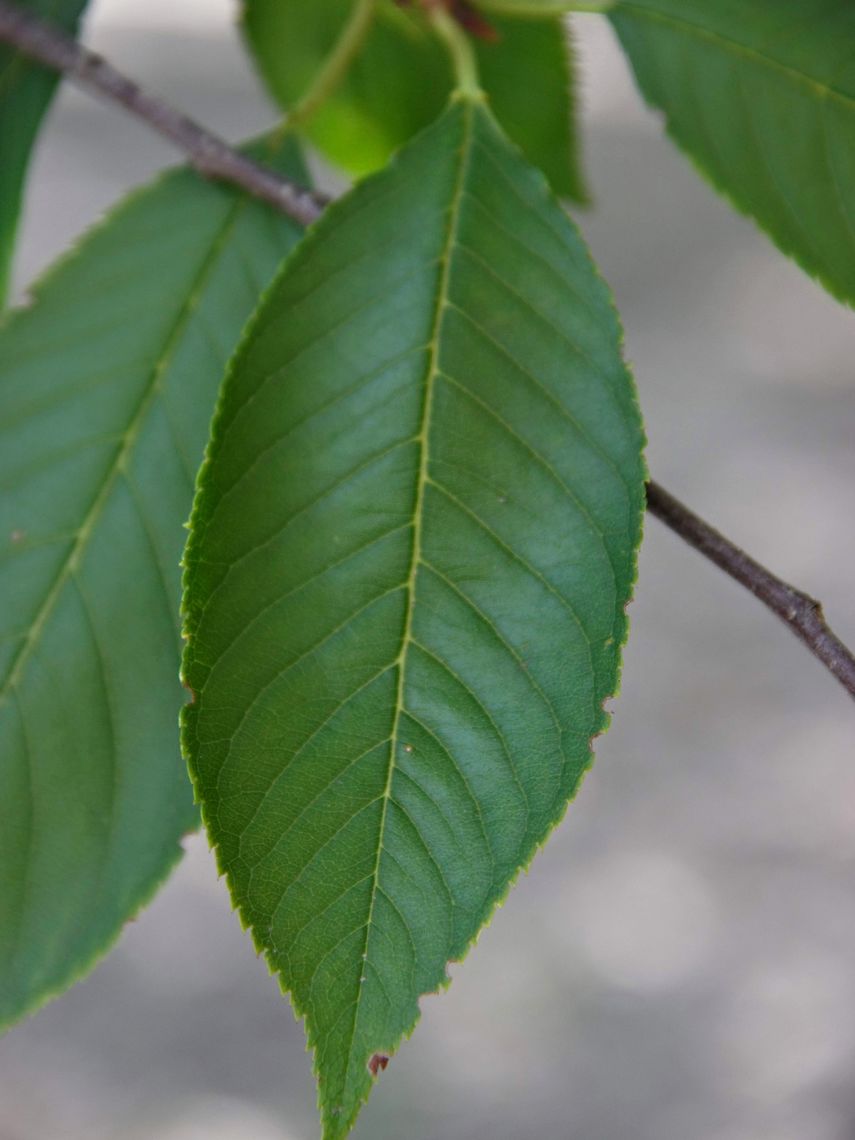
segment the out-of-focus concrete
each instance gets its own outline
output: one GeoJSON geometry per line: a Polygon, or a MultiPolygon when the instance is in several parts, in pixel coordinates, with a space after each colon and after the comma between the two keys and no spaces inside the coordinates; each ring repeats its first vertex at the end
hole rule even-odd
{"type": "MultiPolygon", "coordinates": [[[[614,723],[576,805],[442,996],[425,1000],[422,1024],[382,1078],[355,1136],[377,1140],[768,1140],[853,1140],[855,1133],[855,723],[852,705],[795,640],[748,597],[651,520],[644,548],[623,689],[614,723]]],[[[584,72],[586,157],[597,208],[580,218],[596,257],[616,293],[648,423],[651,467],[659,479],[781,572],[821,597],[843,636],[855,643],[855,322],[711,192],[664,140],[657,121],[641,109],[607,27],[592,16],[577,19],[584,72]]],[[[92,976],[0,1042],[0,1140],[306,1140],[317,1135],[310,1068],[299,1027],[233,916],[202,840],[194,838],[176,876],[92,976]]],[[[233,139],[259,130],[274,119],[242,56],[226,0],[101,0],[89,29],[92,41],[124,67],[233,139]]],[[[51,117],[33,169],[18,278],[22,285],[122,192],[173,157],[143,126],[68,91],[51,117]]]]}

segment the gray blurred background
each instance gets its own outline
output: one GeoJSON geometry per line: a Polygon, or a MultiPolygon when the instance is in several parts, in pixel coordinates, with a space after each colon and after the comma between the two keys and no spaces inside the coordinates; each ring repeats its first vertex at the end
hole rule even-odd
{"type": "MultiPolygon", "coordinates": [[[[424,1000],[422,1024],[389,1066],[355,1132],[356,1140],[855,1140],[855,710],[841,689],[759,605],[651,520],[644,548],[621,700],[593,772],[560,830],[519,883],[444,996],[424,1000]]],[[[607,26],[594,16],[578,18],[587,164],[596,207],[579,219],[621,308],[648,426],[650,466],[656,477],[783,574],[820,597],[845,640],[855,639],[855,321],[705,187],[642,108],[607,26]]],[[[0,1140],[313,1140],[317,1135],[313,1085],[301,1029],[239,927],[202,838],[195,837],[173,879],[91,977],[0,1041],[0,1140]]],[[[255,133],[274,119],[242,53],[229,0],[97,0],[86,37],[115,62],[232,139],[255,133]]],[[[18,268],[19,289],[125,190],[174,158],[144,127],[85,96],[65,90],[49,119],[33,168],[18,268]]]]}

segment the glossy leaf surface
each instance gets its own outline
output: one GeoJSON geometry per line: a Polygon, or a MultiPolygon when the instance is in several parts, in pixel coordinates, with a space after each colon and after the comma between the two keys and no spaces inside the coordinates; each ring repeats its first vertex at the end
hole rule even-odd
{"type": "Polygon", "coordinates": [[[184,695],[178,680],[180,559],[193,486],[224,365],[277,262],[296,240],[295,228],[266,208],[178,171],[127,201],[36,289],[33,306],[10,316],[0,332],[0,908],[0,1024],[9,1023],[70,984],[114,939],[123,923],[144,903],[179,855],[179,838],[197,819],[178,743],[177,720],[184,695]]]}
{"type": "MultiPolygon", "coordinates": [[[[0,305],[5,299],[24,182],[31,150],[43,117],[49,105],[58,82],[57,75],[32,63],[9,46],[0,43],[0,305]]],[[[16,0],[17,5],[73,34],[77,29],[79,19],[87,4],[87,0],[16,0]]]]}
{"type": "Polygon", "coordinates": [[[647,100],[665,112],[668,131],[718,187],[742,210],[751,214],[779,245],[839,298],[855,304],[855,5],[843,0],[631,0],[624,0],[610,14],[647,100]]]}
{"type": "Polygon", "coordinates": [[[183,712],[184,740],[206,823],[243,919],[308,1023],[327,1140],[346,1135],[380,1065],[417,1022],[419,996],[446,984],[446,963],[462,957],[517,873],[563,814],[591,760],[590,740],[607,726],[602,702],[616,690],[643,505],[642,430],[611,301],[573,225],[480,102],[457,101],[384,170],[330,209],[290,260],[249,330],[226,381],[194,507],[185,581],[185,680],[196,696],[183,712]]]}
{"type": "MultiPolygon", "coordinates": [[[[396,7],[391,0],[381,0],[367,34],[343,79],[305,126],[307,137],[335,162],[359,176],[384,165],[391,153],[439,115],[454,83],[446,52],[422,16],[396,7]]],[[[473,41],[483,82],[498,120],[536,166],[544,170],[558,194],[580,200],[585,198],[574,121],[575,105],[566,31],[558,19],[536,22],[498,17],[492,20],[497,36],[496,42],[473,41]]],[[[308,6],[301,0],[247,0],[244,7],[246,37],[270,90],[286,110],[292,108],[309,89],[340,36],[352,8],[352,0],[315,0],[308,6]]]]}

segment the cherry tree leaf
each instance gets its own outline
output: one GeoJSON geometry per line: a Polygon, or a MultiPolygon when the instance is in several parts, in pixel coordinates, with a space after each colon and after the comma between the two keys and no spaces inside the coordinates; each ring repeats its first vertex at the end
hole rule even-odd
{"type": "Polygon", "coordinates": [[[665,113],[668,132],[718,188],[765,229],[780,248],[840,299],[855,304],[855,5],[834,0],[622,0],[610,14],[646,99],[665,113]]]}
{"type": "MultiPolygon", "coordinates": [[[[23,189],[31,150],[45,113],[49,106],[59,80],[57,74],[35,64],[8,45],[0,44],[0,304],[6,296],[10,263],[13,252],[23,189]]],[[[75,33],[88,0],[16,0],[16,5],[39,17],[56,24],[68,33],[75,33]]]]}
{"type": "Polygon", "coordinates": [[[0,330],[0,754],[0,1024],[10,1023],[70,985],[112,944],[123,924],[145,903],[180,855],[180,836],[198,820],[178,743],[177,718],[184,696],[178,679],[180,558],[194,481],[222,373],[243,325],[280,259],[298,240],[299,230],[266,207],[180,170],[128,199],[35,289],[33,306],[10,315],[0,330]]]}
{"type": "Polygon", "coordinates": [[[195,696],[183,711],[184,745],[210,837],[242,918],[308,1026],[327,1140],[345,1136],[387,1059],[417,1022],[420,996],[447,984],[447,962],[462,958],[515,877],[563,815],[592,759],[591,740],[608,725],[602,703],[616,692],[643,507],[642,426],[612,303],[573,224],[479,99],[460,98],[382,172],[331,207],[290,259],[248,330],[225,383],[197,493],[186,556],[184,680],[195,696]]]}

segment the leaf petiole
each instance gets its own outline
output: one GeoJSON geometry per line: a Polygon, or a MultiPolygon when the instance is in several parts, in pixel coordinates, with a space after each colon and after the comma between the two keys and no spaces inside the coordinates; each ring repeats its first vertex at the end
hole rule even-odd
{"type": "Polygon", "coordinates": [[[320,70],[307,90],[285,120],[286,129],[301,128],[319,108],[337,89],[362,45],[376,15],[377,0],[357,0],[349,18],[320,70]]]}
{"type": "Polygon", "coordinates": [[[460,25],[442,5],[430,7],[429,17],[435,31],[443,41],[451,57],[456,81],[456,89],[459,94],[467,98],[483,98],[483,92],[480,82],[477,60],[468,36],[460,25]]]}

